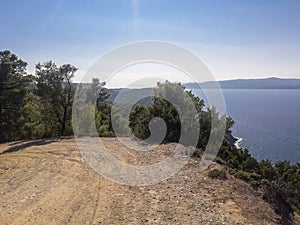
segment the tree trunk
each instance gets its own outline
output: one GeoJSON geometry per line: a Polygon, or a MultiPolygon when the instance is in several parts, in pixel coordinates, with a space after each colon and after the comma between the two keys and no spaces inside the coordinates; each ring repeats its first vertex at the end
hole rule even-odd
{"type": "Polygon", "coordinates": [[[64,136],[65,132],[66,123],[67,115],[67,107],[64,107],[64,111],[61,127],[61,134],[59,135],[64,136]]]}

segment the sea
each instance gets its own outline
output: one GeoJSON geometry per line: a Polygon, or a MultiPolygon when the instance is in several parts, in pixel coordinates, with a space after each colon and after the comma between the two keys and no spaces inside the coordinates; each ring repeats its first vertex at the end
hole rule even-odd
{"type": "MultiPolygon", "coordinates": [[[[232,129],[232,134],[239,139],[236,144],[240,147],[248,149],[251,154],[258,160],[269,159],[274,162],[280,160],[287,160],[293,163],[300,162],[300,89],[224,89],[222,91],[226,107],[226,114],[234,119],[235,123],[232,129]]],[[[208,104],[204,92],[199,89],[191,89],[194,94],[205,100],[207,106],[208,104]]]]}

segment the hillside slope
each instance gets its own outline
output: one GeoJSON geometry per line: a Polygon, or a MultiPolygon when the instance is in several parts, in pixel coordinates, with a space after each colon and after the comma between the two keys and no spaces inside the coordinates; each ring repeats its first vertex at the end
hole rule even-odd
{"type": "MultiPolygon", "coordinates": [[[[269,77],[271,78],[255,79],[247,79],[225,80],[216,82],[212,81],[206,82],[200,84],[201,88],[215,88],[217,83],[218,83],[222,89],[300,89],[300,79],[285,79],[273,77],[269,77]]],[[[185,86],[189,89],[198,89],[199,85],[196,83],[186,83],[185,86]]]]}
{"type": "MultiPolygon", "coordinates": [[[[261,199],[260,195],[247,184],[230,176],[227,180],[223,181],[211,179],[207,175],[207,171],[199,172],[197,160],[193,159],[179,172],[169,179],[154,185],[142,187],[131,187],[119,185],[104,178],[92,170],[82,158],[73,138],[64,140],[43,140],[27,142],[13,142],[0,145],[0,200],[1,204],[0,219],[2,225],[25,224],[174,224],[278,224],[278,217],[270,206],[261,199]]],[[[135,164],[156,161],[167,155],[174,144],[160,145],[154,155],[150,153],[135,156],[133,151],[124,147],[114,138],[105,138],[105,145],[109,147],[112,153],[125,162],[135,164]]],[[[221,166],[213,165],[210,169],[221,166]]]]}

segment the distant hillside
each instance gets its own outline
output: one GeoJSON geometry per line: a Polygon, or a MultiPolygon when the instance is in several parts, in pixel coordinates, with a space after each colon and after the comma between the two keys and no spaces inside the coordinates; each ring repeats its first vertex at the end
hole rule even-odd
{"type": "Polygon", "coordinates": [[[152,100],[153,93],[153,89],[151,88],[134,89],[130,89],[124,88],[125,89],[119,88],[121,89],[108,89],[109,95],[110,95],[109,100],[110,102],[114,102],[117,96],[118,96],[118,98],[117,102],[124,103],[133,103],[133,102],[145,105],[150,105],[152,100]],[[149,97],[142,98],[142,96],[147,96],[149,97]],[[122,90],[122,94],[120,96],[119,94],[122,90]],[[135,101],[138,100],[137,102],[135,101]]]}
{"type": "MultiPolygon", "coordinates": [[[[273,78],[259,79],[243,79],[220,81],[218,82],[222,89],[300,89],[300,79],[284,79],[272,77],[273,78]]],[[[118,97],[118,102],[126,103],[134,101],[137,97],[146,96],[153,96],[153,88],[130,89],[126,88],[116,88],[114,89],[108,89],[109,95],[110,93],[109,101],[113,102],[118,95],[122,90],[122,95],[118,97]]],[[[200,87],[210,89],[215,87],[217,81],[210,81],[208,82],[200,83],[200,87]]],[[[192,83],[185,83],[184,86],[188,89],[199,89],[199,84],[190,82],[192,83]]],[[[145,97],[137,102],[146,105],[150,105],[152,98],[150,97],[145,97]]],[[[83,83],[82,86],[88,86],[88,83],[83,83]]],[[[79,85],[76,82],[75,85],[79,85]]]]}
{"type": "MultiPolygon", "coordinates": [[[[284,79],[272,77],[271,78],[261,79],[241,79],[233,80],[219,81],[219,85],[224,89],[300,89],[300,79],[284,79]]],[[[208,82],[200,83],[202,89],[203,88],[214,88],[216,83],[215,81],[210,81],[208,82]]],[[[183,84],[189,89],[195,89],[199,88],[198,84],[196,83],[185,83],[187,84],[183,84]]]]}

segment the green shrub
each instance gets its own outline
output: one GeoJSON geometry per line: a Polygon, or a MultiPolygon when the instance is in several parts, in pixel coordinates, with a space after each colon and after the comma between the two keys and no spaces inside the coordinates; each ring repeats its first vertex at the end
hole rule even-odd
{"type": "Polygon", "coordinates": [[[203,150],[201,149],[196,148],[193,153],[192,156],[192,157],[201,158],[203,154],[203,150]]]}
{"type": "Polygon", "coordinates": [[[209,177],[214,179],[225,180],[227,179],[226,172],[223,170],[214,169],[210,171],[209,171],[208,175],[209,177]]]}
{"type": "Polygon", "coordinates": [[[256,173],[244,172],[246,171],[238,170],[240,171],[236,171],[235,174],[232,170],[234,176],[240,179],[250,183],[255,184],[255,186],[260,183],[261,179],[261,175],[260,175],[256,173]]]}
{"type": "Polygon", "coordinates": [[[224,160],[217,156],[214,160],[215,162],[221,165],[225,165],[226,163],[224,160]]]}

